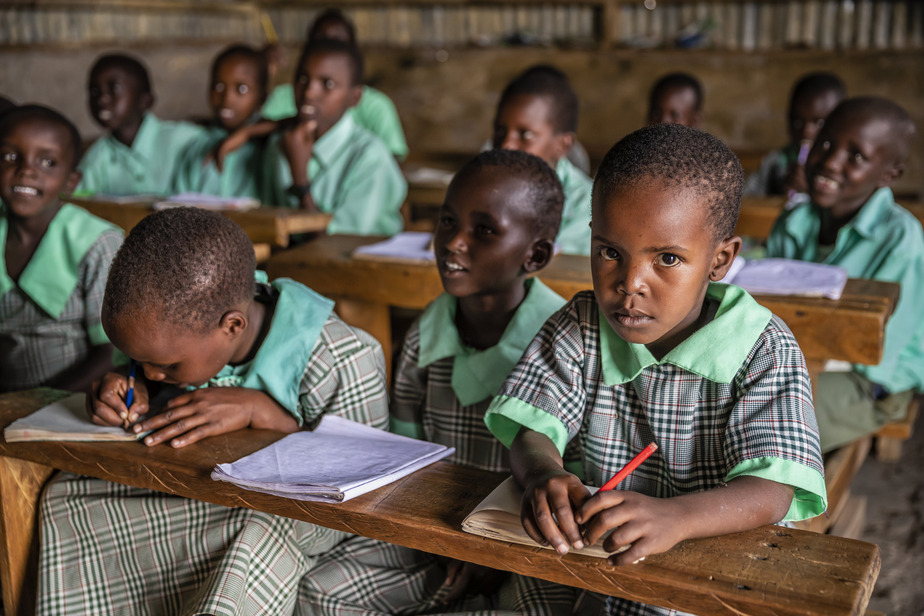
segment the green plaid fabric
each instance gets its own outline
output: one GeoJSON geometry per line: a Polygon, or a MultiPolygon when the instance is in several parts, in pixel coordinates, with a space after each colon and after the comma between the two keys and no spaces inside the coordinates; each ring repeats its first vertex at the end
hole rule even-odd
{"type": "Polygon", "coordinates": [[[113,229],[102,233],[89,249],[79,264],[79,284],[68,299],[59,318],[52,318],[16,285],[0,297],[0,392],[26,389],[43,385],[57,375],[85,360],[92,346],[99,343],[101,305],[110,264],[123,239],[120,231],[113,229]]]}
{"type": "MultiPolygon", "coordinates": [[[[811,398],[810,384],[801,350],[781,320],[773,316],[730,383],[717,383],[668,363],[651,365],[626,384],[605,386],[601,362],[599,310],[592,291],[581,292],[547,322],[508,379],[488,413],[489,426],[503,416],[515,424],[536,425],[536,416],[548,414],[563,425],[571,442],[576,440],[584,454],[585,483],[599,486],[630,461],[635,454],[653,441],[660,449],[617,487],[661,498],[714,488],[726,480],[730,471],[741,462],[762,458],[787,460],[824,474],[811,398]],[[518,412],[526,407],[536,411],[532,418],[518,412]],[[505,408],[504,399],[515,401],[505,408]]],[[[669,610],[610,597],[608,614],[674,614],[669,610]]]]}
{"type": "MultiPolygon", "coordinates": [[[[49,485],[42,500],[38,614],[110,615],[213,614],[223,615],[290,614],[295,607],[300,580],[310,571],[318,556],[334,547],[350,535],[303,522],[244,509],[233,509],[75,475],[61,474],[49,485]]],[[[300,413],[308,420],[330,412],[383,429],[387,426],[387,400],[384,382],[384,359],[379,344],[366,333],[349,327],[332,314],[325,324],[300,381],[300,413]]]]}

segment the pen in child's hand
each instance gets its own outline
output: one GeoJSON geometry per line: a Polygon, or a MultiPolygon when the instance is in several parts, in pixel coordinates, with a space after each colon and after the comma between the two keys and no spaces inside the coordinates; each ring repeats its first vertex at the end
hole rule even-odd
{"type": "Polygon", "coordinates": [[[658,449],[657,443],[652,442],[638,454],[624,467],[597,491],[607,491],[613,489],[653,453],[658,449]]]}
{"type": "MultiPolygon", "coordinates": [[[[136,364],[134,360],[130,359],[129,375],[128,380],[128,389],[126,397],[126,408],[130,410],[130,408],[133,402],[134,394],[136,364]]],[[[127,430],[130,426],[128,413],[125,414],[123,427],[127,430]]]]}

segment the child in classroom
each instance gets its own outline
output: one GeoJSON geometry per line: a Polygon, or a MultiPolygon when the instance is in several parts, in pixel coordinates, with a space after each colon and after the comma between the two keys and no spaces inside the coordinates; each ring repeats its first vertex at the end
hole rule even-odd
{"type": "MultiPolygon", "coordinates": [[[[361,99],[348,112],[356,123],[379,137],[398,160],[404,160],[409,152],[401,122],[394,104],[386,94],[368,85],[363,85],[361,99]]],[[[319,13],[308,30],[307,40],[326,39],[340,40],[356,46],[356,36],[354,23],[339,9],[329,8],[319,13]]],[[[298,113],[292,84],[279,84],[271,93],[262,110],[263,117],[267,119],[278,120],[294,116],[298,113]]]]}
{"type": "Polygon", "coordinates": [[[294,82],[298,116],[281,122],[269,140],[264,158],[263,181],[264,203],[327,213],[333,215],[326,232],[365,235],[393,235],[401,231],[403,224],[400,210],[407,192],[407,184],[394,158],[379,138],[360,126],[345,112],[357,103],[362,94],[363,59],[355,46],[334,39],[315,39],[306,45],[299,60],[294,82]]]}
{"type": "Polygon", "coordinates": [[[566,76],[559,70],[547,65],[539,65],[526,70],[508,84],[501,95],[494,120],[493,147],[524,151],[540,157],[555,170],[564,190],[565,202],[561,226],[555,241],[563,253],[590,255],[590,210],[592,182],[587,175],[572,164],[566,156],[574,143],[578,117],[578,100],[566,76]]]}
{"type": "MultiPolygon", "coordinates": [[[[388,417],[384,361],[380,345],[366,333],[347,326],[332,312],[333,302],[288,278],[266,283],[256,276],[253,246],[241,228],[220,213],[194,208],[178,208],[152,213],[133,228],[113,262],[103,303],[103,324],[114,344],[137,364],[133,405],[125,406],[129,384],[125,374],[108,373],[88,395],[88,408],[95,423],[118,426],[127,421],[135,433],[153,431],[142,440],[146,446],[184,447],[208,437],[248,427],[288,433],[313,428],[327,413],[386,429],[388,417]],[[187,390],[168,402],[165,413],[146,415],[153,387],[166,383],[187,390]]],[[[42,499],[38,613],[86,613],[283,614],[293,610],[299,582],[318,556],[350,535],[344,533],[243,508],[231,508],[62,472],[47,486],[42,499]]]]}
{"type": "Polygon", "coordinates": [[[804,165],[809,151],[827,116],[846,96],[846,87],[840,78],[833,73],[821,71],[802,76],[793,87],[788,108],[788,121],[789,143],[779,149],[769,152],[762,161],[759,169],[748,177],[744,190],[744,195],[763,196],[787,196],[787,204],[793,206],[808,199],[804,165]]]}
{"type": "Polygon", "coordinates": [[[188,146],[179,165],[174,187],[177,192],[194,192],[226,197],[251,197],[259,199],[260,193],[257,182],[262,162],[262,140],[251,140],[218,159],[219,146],[235,131],[259,119],[259,110],[266,97],[267,71],[263,53],[246,45],[234,44],[224,49],[212,63],[209,93],[209,103],[214,117],[202,136],[188,146]]]}
{"type": "Polygon", "coordinates": [[[177,169],[183,152],[204,135],[204,128],[191,123],[159,120],[150,110],[155,100],[147,70],[139,60],[124,54],[107,54],[97,59],[90,71],[88,90],[90,111],[95,121],[106,131],[87,151],[81,163],[82,179],[78,187],[79,194],[132,195],[148,194],[165,195],[172,193],[177,169]]]}
{"type": "Polygon", "coordinates": [[[849,276],[900,283],[900,298],[886,326],[882,360],[876,365],[852,365],[849,371],[825,371],[819,375],[814,396],[822,450],[827,452],[877,430],[883,424],[903,418],[914,393],[924,391],[924,321],[920,317],[924,299],[924,235],[920,221],[895,202],[890,185],[902,175],[916,129],[908,113],[896,103],[881,97],[848,98],[831,112],[818,135],[806,161],[805,171],[810,201],[782,214],[775,224],[767,242],[767,256],[805,260],[844,267],[849,276]]]}
{"type": "MultiPolygon", "coordinates": [[[[684,539],[731,533],[771,523],[813,517],[824,512],[826,493],[808,375],[800,348],[784,323],[739,288],[721,283],[742,242],[734,233],[743,182],[741,164],[725,144],[707,133],[681,125],[659,124],[638,130],[619,141],[604,158],[595,180],[593,203],[593,291],[582,291],[548,320],[515,367],[486,412],[486,425],[510,450],[511,470],[524,491],[523,524],[530,537],[563,553],[600,541],[609,552],[628,545],[628,550],[610,557],[611,563],[626,566],[668,549],[684,539]],[[659,449],[615,489],[591,495],[583,485],[601,486],[651,442],[659,449]],[[583,478],[563,467],[562,453],[577,440],[583,456],[583,478]]],[[[611,596],[607,601],[608,614],[672,613],[611,596]]]]}
{"type": "Polygon", "coordinates": [[[1,95],[0,96],[0,115],[12,108],[16,107],[16,104],[11,100],[1,95]]]}
{"type": "MultiPolygon", "coordinates": [[[[391,403],[391,431],[454,447],[453,463],[504,473],[510,468],[507,450],[486,429],[483,416],[495,392],[547,318],[566,302],[532,275],[540,271],[550,260],[563,206],[563,192],[553,170],[538,157],[520,151],[488,150],[461,168],[450,184],[434,235],[436,262],[445,292],[430,304],[409,329],[397,368],[391,403]]],[[[324,613],[411,614],[492,607],[500,613],[571,614],[575,591],[536,579],[508,575],[458,560],[440,564],[438,557],[358,537],[346,542],[320,559],[315,574],[303,582],[302,596],[324,613]],[[482,592],[491,600],[483,605],[477,603],[482,592]]]]}
{"type": "Polygon", "coordinates": [[[698,79],[691,74],[680,72],[674,72],[660,78],[652,87],[650,92],[648,116],[647,121],[649,125],[664,123],[676,123],[695,128],[699,127],[703,119],[704,96],[702,86],[698,79]]]}
{"type": "Polygon", "coordinates": [[[80,136],[74,124],[57,112],[44,106],[28,105],[10,108],[0,116],[0,295],[0,392],[44,386],[80,391],[112,368],[113,349],[101,325],[101,305],[108,268],[122,240],[122,230],[76,206],[62,201],[61,194],[69,194],[79,181],[80,136]]]}

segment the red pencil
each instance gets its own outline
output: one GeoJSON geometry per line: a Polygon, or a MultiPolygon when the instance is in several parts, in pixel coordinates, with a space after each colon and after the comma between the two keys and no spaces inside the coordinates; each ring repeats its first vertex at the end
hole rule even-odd
{"type": "Polygon", "coordinates": [[[638,454],[623,468],[600,488],[599,491],[606,491],[611,490],[615,487],[633,471],[653,453],[658,449],[657,444],[653,442],[638,454]]]}

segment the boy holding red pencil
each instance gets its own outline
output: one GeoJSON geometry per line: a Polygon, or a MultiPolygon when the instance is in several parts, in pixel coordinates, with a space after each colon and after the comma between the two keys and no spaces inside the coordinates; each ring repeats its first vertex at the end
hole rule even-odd
{"type": "MultiPolygon", "coordinates": [[[[617,143],[603,161],[594,185],[591,264],[595,290],[581,292],[546,322],[500,390],[484,418],[490,430],[510,448],[512,473],[525,490],[522,513],[524,528],[537,541],[549,544],[562,554],[595,542],[612,530],[602,545],[609,551],[631,545],[610,560],[624,566],[668,549],[684,539],[731,533],[785,520],[797,520],[821,515],[827,505],[822,461],[808,375],[801,351],[786,325],[739,288],[721,283],[742,243],[734,233],[743,181],[740,164],[730,149],[709,134],[677,124],[661,124],[638,130],[617,143]],[[591,496],[582,483],[600,486],[652,441],[659,449],[614,489],[591,496]],[[583,454],[583,479],[564,470],[560,453],[576,438],[583,454]]],[[[654,614],[671,612],[610,597],[606,608],[609,614],[654,614]]]]}

